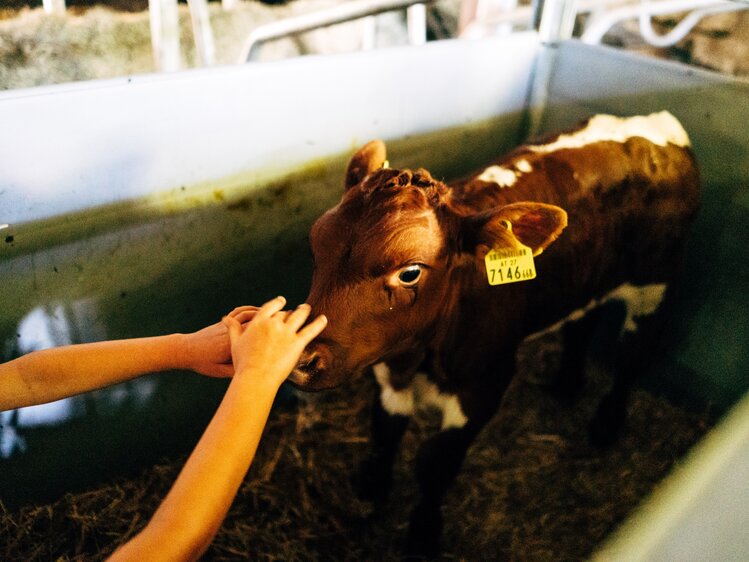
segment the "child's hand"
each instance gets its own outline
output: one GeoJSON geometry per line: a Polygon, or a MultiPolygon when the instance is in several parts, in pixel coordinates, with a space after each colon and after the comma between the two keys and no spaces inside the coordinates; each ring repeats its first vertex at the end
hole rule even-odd
{"type": "MultiPolygon", "coordinates": [[[[184,336],[185,342],[185,367],[201,374],[213,377],[231,377],[234,373],[234,368],[232,364],[231,345],[228,326],[222,321],[198,331],[184,336]]],[[[259,309],[253,306],[242,306],[235,309],[228,315],[241,325],[250,321],[259,309]]]]}
{"type": "Polygon", "coordinates": [[[262,381],[274,385],[276,391],[295,366],[303,350],[327,325],[327,318],[321,314],[306,326],[304,325],[310,313],[309,305],[303,304],[293,311],[282,311],[286,301],[283,297],[278,297],[262,305],[253,318],[244,328],[234,313],[223,319],[229,330],[231,341],[231,351],[236,375],[251,372],[263,377],[262,381]]]}

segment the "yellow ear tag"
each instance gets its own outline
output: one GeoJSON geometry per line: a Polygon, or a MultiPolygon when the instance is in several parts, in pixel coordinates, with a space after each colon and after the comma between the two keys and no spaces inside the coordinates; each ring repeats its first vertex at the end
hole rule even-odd
{"type": "Polygon", "coordinates": [[[534,279],[536,274],[532,250],[528,247],[522,245],[517,249],[510,248],[494,249],[488,252],[485,257],[485,262],[489,285],[498,285],[534,279]]]}

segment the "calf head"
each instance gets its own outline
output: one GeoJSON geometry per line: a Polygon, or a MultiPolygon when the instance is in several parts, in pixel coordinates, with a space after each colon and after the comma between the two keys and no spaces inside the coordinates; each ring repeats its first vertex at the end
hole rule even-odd
{"type": "Polygon", "coordinates": [[[384,143],[374,140],[362,148],[352,157],[346,176],[344,193],[340,202],[317,220],[309,233],[314,269],[308,301],[315,314],[325,314],[329,321],[326,331],[308,347],[290,378],[291,382],[305,390],[320,390],[334,387],[361,374],[367,367],[384,360],[417,362],[442,324],[450,321],[445,316],[465,291],[486,290],[487,284],[483,261],[489,249],[530,247],[536,256],[557,237],[566,225],[566,213],[560,208],[540,203],[524,202],[476,212],[455,203],[450,187],[433,179],[426,170],[396,170],[387,167],[384,143]]]}

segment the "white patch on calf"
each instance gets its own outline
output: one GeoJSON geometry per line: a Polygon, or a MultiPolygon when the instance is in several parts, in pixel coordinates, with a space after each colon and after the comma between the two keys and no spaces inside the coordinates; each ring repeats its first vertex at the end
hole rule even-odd
{"type": "Polygon", "coordinates": [[[450,395],[440,394],[441,402],[440,406],[442,410],[442,431],[451,428],[461,428],[465,426],[468,420],[461,407],[458,397],[455,395],[450,395]]]}
{"type": "Polygon", "coordinates": [[[461,407],[457,395],[440,392],[436,384],[432,383],[425,374],[417,373],[410,386],[397,392],[390,384],[389,377],[390,371],[384,363],[377,363],[373,368],[376,379],[381,388],[381,401],[384,408],[390,415],[412,415],[418,410],[430,408],[435,408],[442,413],[442,430],[464,427],[468,420],[461,407]]]}
{"type": "Polygon", "coordinates": [[[524,173],[528,173],[532,171],[532,167],[530,163],[525,159],[523,159],[515,163],[515,168],[520,172],[524,173]]]}
{"type": "Polygon", "coordinates": [[[627,307],[627,314],[623,329],[626,332],[636,332],[638,328],[634,318],[647,316],[652,314],[657,310],[664,298],[667,286],[666,284],[654,284],[642,286],[635,286],[625,283],[607,295],[607,300],[616,300],[623,301],[627,307]]]}
{"type": "Polygon", "coordinates": [[[526,159],[522,159],[513,164],[514,170],[507,167],[494,165],[487,168],[476,178],[479,180],[495,184],[502,188],[512,187],[517,181],[520,176],[524,174],[532,171],[532,166],[526,159]]]}
{"type": "Polygon", "coordinates": [[[563,149],[580,148],[597,142],[608,141],[623,143],[634,137],[642,137],[659,146],[665,146],[670,143],[681,147],[690,146],[689,137],[677,119],[667,111],[663,111],[646,116],[638,116],[626,118],[621,118],[610,115],[596,115],[590,119],[584,128],[569,134],[559,136],[556,141],[545,145],[528,145],[529,150],[538,153],[548,153],[563,149]]]}
{"type": "Polygon", "coordinates": [[[601,298],[592,300],[584,307],[574,311],[564,318],[546,328],[527,337],[524,341],[528,342],[560,329],[564,324],[582,319],[587,313],[595,308],[613,300],[624,302],[626,308],[626,316],[622,328],[622,332],[637,332],[635,318],[647,316],[655,312],[663,300],[667,288],[667,284],[652,284],[641,286],[635,286],[628,283],[624,283],[601,298]]]}
{"type": "Polygon", "coordinates": [[[397,391],[390,385],[389,378],[390,370],[384,363],[379,363],[373,366],[375,377],[381,389],[381,401],[385,411],[392,415],[400,415],[411,416],[415,411],[413,388],[409,387],[401,391],[397,391]]]}
{"type": "Polygon", "coordinates": [[[510,169],[500,166],[493,166],[487,167],[477,179],[490,183],[494,183],[503,188],[510,187],[515,184],[518,178],[518,174],[510,169]]]}
{"type": "Polygon", "coordinates": [[[563,338],[560,330],[566,323],[578,321],[590,311],[606,302],[615,301],[623,302],[626,307],[626,314],[621,328],[620,337],[625,333],[635,333],[639,327],[634,319],[652,314],[658,309],[664,297],[667,285],[663,284],[653,284],[637,287],[626,282],[600,299],[591,301],[588,305],[572,312],[563,319],[548,327],[525,338],[518,349],[517,360],[528,381],[537,384],[549,384],[554,373],[558,372],[564,345],[563,338]]]}
{"type": "Polygon", "coordinates": [[[417,398],[417,407],[433,407],[441,411],[442,415],[442,430],[453,428],[461,428],[469,421],[463,412],[457,395],[453,394],[441,393],[437,385],[428,380],[427,376],[423,374],[417,374],[414,379],[412,387],[417,398]]]}

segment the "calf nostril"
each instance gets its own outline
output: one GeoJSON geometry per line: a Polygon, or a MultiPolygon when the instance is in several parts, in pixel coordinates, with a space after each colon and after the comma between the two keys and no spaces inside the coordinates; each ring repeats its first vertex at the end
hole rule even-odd
{"type": "Polygon", "coordinates": [[[316,371],[321,365],[321,358],[319,354],[315,353],[306,361],[305,367],[311,371],[316,371]]]}
{"type": "Polygon", "coordinates": [[[312,352],[303,354],[299,362],[299,366],[304,369],[311,369],[315,368],[319,360],[319,356],[317,352],[312,352]]]}
{"type": "Polygon", "coordinates": [[[330,364],[330,355],[325,348],[305,351],[298,363],[298,368],[303,371],[310,373],[323,371],[329,368],[330,364]]]}

